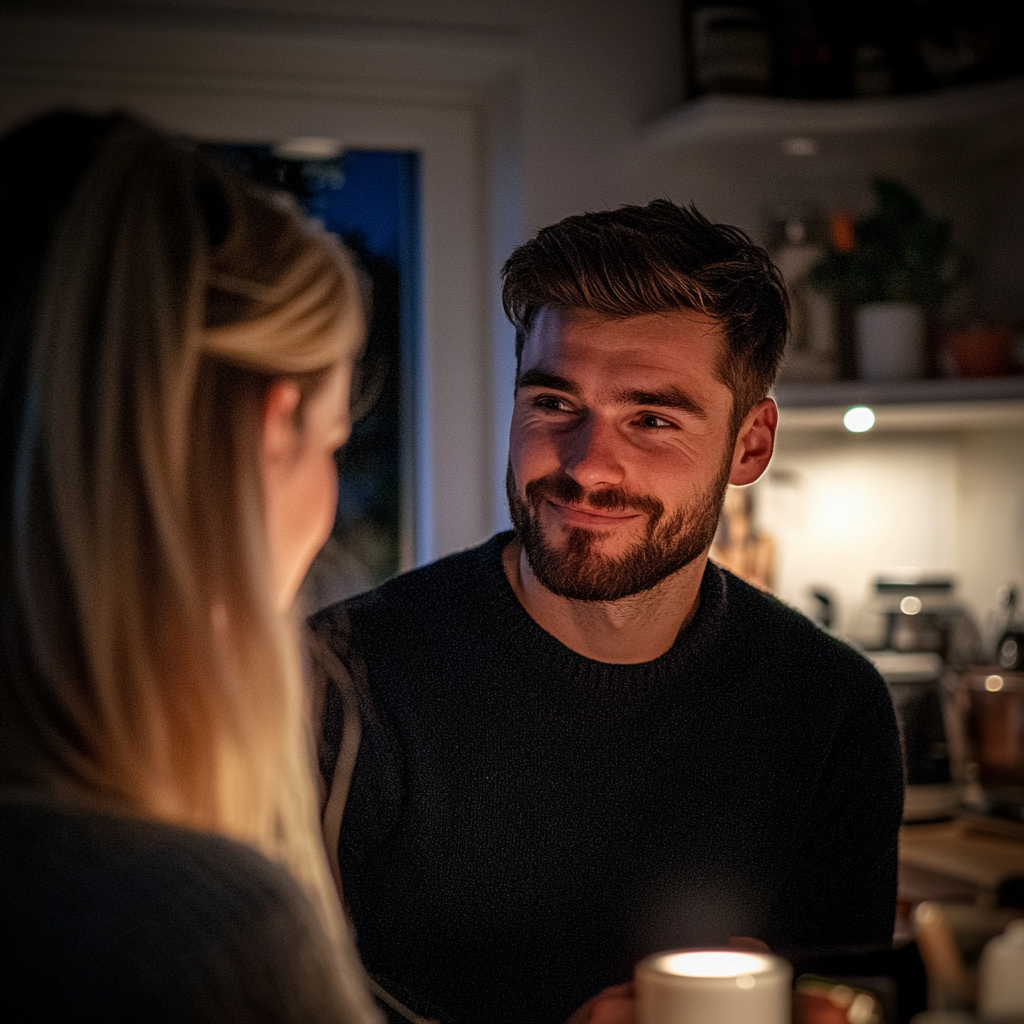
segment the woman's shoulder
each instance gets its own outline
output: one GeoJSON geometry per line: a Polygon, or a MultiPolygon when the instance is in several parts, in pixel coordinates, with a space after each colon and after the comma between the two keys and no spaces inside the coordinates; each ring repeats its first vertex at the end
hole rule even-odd
{"type": "Polygon", "coordinates": [[[2,799],[0,813],[0,992],[26,1005],[37,1019],[78,1020],[328,1020],[337,1018],[336,987],[329,948],[308,901],[288,872],[247,846],[224,837],[160,823],[32,800],[2,799]]]}

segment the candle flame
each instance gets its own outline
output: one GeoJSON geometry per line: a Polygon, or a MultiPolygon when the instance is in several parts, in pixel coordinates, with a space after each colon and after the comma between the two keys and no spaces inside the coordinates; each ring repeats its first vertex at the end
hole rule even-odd
{"type": "Polygon", "coordinates": [[[771,963],[766,957],[749,953],[725,951],[694,951],[670,954],[661,959],[656,968],[662,972],[687,977],[735,977],[746,976],[771,970],[771,963]]]}

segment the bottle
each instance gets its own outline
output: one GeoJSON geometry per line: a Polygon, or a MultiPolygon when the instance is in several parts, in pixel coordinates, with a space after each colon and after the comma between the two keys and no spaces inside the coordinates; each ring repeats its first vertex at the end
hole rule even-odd
{"type": "Polygon", "coordinates": [[[1001,588],[1002,602],[1006,610],[1006,625],[996,646],[997,661],[1001,668],[1008,671],[1020,670],[1024,669],[1024,625],[1016,621],[1017,589],[1012,584],[1001,588]]]}
{"type": "Polygon", "coordinates": [[[825,229],[822,219],[811,212],[796,210],[779,210],[769,227],[769,247],[771,258],[783,276],[790,299],[790,333],[780,379],[785,382],[822,382],[834,380],[840,375],[835,329],[835,312],[831,298],[810,286],[806,275],[825,253],[825,229]]]}
{"type": "Polygon", "coordinates": [[[993,1024],[1004,1021],[1008,1024],[1024,1020],[1024,919],[1015,919],[1008,924],[1002,934],[990,940],[983,949],[978,968],[978,999],[977,1010],[982,1019],[993,1024]]]}

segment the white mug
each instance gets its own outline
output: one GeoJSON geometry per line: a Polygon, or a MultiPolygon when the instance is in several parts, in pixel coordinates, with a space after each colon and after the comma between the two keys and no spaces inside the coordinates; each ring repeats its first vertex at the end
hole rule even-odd
{"type": "Polygon", "coordinates": [[[773,955],[717,949],[670,951],[647,957],[636,966],[637,1024],[790,1024],[792,969],[787,961],[773,955]]]}

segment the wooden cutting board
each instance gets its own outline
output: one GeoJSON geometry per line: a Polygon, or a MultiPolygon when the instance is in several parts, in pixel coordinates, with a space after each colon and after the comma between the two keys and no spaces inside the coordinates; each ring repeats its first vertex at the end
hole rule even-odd
{"type": "Polygon", "coordinates": [[[924,825],[905,825],[900,832],[899,858],[901,863],[972,884],[980,889],[995,890],[1007,877],[1024,876],[1024,841],[974,831],[961,821],[924,825]]]}

